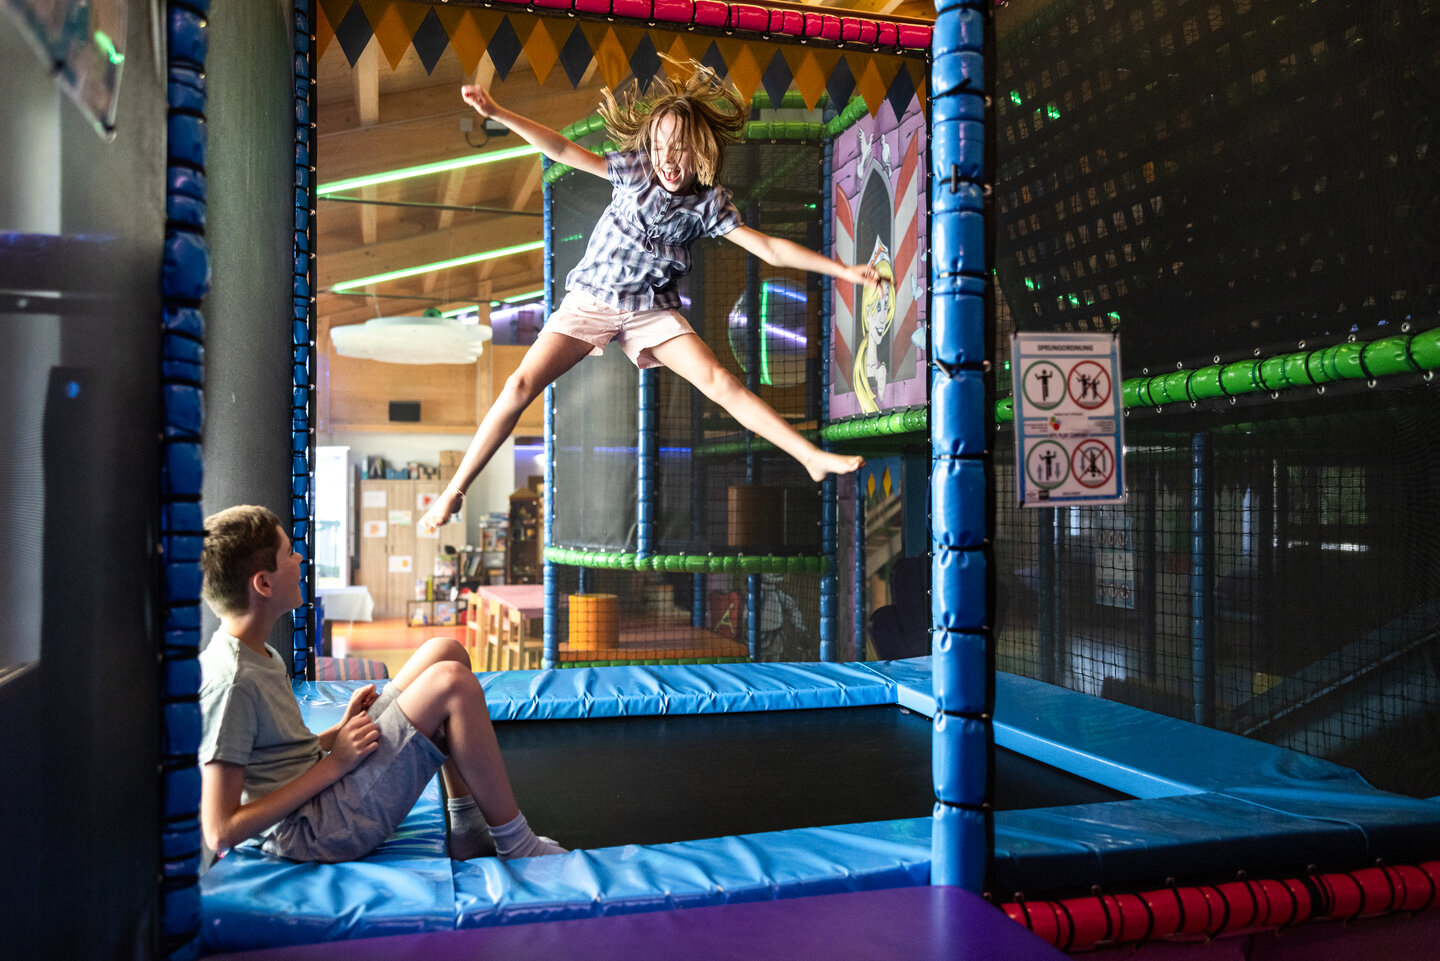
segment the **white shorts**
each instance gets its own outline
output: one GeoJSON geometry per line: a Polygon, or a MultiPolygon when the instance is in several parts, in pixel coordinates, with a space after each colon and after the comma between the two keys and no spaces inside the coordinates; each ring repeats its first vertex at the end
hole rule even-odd
{"type": "Polygon", "coordinates": [[[543,331],[559,333],[595,345],[591,356],[601,355],[605,346],[614,340],[637,368],[644,369],[660,365],[649,352],[650,348],[682,335],[695,333],[683,315],[672,309],[626,311],[615,308],[583,293],[569,292],[544,324],[543,331]]]}

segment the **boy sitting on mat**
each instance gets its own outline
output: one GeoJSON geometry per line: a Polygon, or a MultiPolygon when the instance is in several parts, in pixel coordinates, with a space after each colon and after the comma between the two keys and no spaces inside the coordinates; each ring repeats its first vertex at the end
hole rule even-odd
{"type": "Polygon", "coordinates": [[[300,559],[275,514],[263,507],[239,505],[205,519],[202,596],[221,620],[220,628],[200,656],[202,731],[199,759],[202,769],[200,820],[205,843],[218,854],[250,838],[259,838],[263,851],[295,860],[333,862],[363,857],[388,837],[410,810],[437,769],[445,780],[449,855],[460,859],[498,854],[503,860],[561,853],[566,849],[534,834],[516,805],[481,688],[462,645],[449,638],[433,638],[420,647],[378,697],[373,683],[354,692],[340,722],[316,736],[304,724],[284,659],[265,642],[275,622],[302,604],[300,559]]]}

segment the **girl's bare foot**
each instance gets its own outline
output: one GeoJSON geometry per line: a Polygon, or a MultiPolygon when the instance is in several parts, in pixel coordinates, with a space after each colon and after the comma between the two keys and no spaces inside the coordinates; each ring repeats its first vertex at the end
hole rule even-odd
{"type": "Polygon", "coordinates": [[[865,462],[863,456],[841,454],[817,449],[814,453],[801,462],[813,480],[819,482],[830,474],[847,474],[858,470],[865,462]]]}

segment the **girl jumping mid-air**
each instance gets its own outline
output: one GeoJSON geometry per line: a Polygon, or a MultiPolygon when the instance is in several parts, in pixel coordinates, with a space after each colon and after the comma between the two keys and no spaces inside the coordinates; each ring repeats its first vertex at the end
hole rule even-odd
{"type": "Polygon", "coordinates": [[[824,451],[806,439],[725,369],[677,309],[681,304],[675,281],[691,268],[691,246],[701,237],[723,237],[769,264],[830,275],[842,281],[876,287],[881,275],[870,265],[848,266],[787,240],[743,226],[728,189],[716,183],[725,146],[740,137],[747,115],[739,94],[708,68],[692,62],[677,65],[692,72],[681,84],[656,79],[643,94],[633,83],[617,97],[605,90],[600,111],[619,150],[601,156],[542,125],[499,106],[484,87],[465,85],[460,94],[483,118],[499,121],[554,161],[612,182],[612,199],[592,233],[584,257],[566,279],[566,294],[484,417],[453,478],[419,522],[428,530],[440,526],[459,510],[464,493],[513,429],[521,413],[548,385],[588,354],[598,355],[613,338],[638,367],[667,366],[732,415],[743,426],[799,461],[814,480],[859,469],[864,458],[824,451]]]}

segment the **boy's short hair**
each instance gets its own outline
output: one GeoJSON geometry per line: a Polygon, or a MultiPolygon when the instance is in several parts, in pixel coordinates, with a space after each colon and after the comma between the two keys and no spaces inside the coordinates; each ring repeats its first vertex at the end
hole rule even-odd
{"type": "Polygon", "coordinates": [[[205,519],[201,565],[203,577],[201,596],[219,617],[242,614],[249,609],[249,582],[255,573],[277,570],[277,553],[281,545],[280,519],[264,506],[240,505],[218,512],[205,519]]]}

